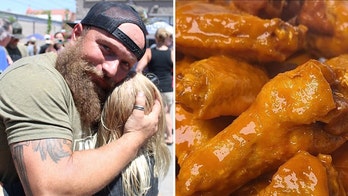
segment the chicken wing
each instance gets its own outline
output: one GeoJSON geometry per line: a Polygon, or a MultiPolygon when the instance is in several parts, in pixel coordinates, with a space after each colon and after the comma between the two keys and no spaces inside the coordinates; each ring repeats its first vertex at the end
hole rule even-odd
{"type": "Polygon", "coordinates": [[[288,21],[296,17],[296,16],[300,10],[303,0],[264,0],[253,1],[237,0],[232,0],[232,2],[236,7],[253,15],[268,19],[273,18],[280,18],[285,21],[288,21]]]}
{"type": "Polygon", "coordinates": [[[195,119],[194,115],[183,108],[180,104],[176,104],[176,117],[175,115],[176,123],[176,128],[175,135],[176,133],[175,147],[176,155],[178,159],[179,166],[192,150],[196,149],[195,148],[203,145],[212,138],[219,132],[225,128],[233,121],[234,117],[222,117],[209,120],[203,120],[195,119]]]}
{"type": "Polygon", "coordinates": [[[270,19],[263,19],[230,7],[206,3],[195,3],[188,3],[176,8],[176,44],[177,50],[185,54],[191,55],[200,58],[206,58],[215,55],[231,55],[245,59],[254,62],[281,62],[304,46],[304,39],[307,28],[301,25],[297,26],[293,26],[285,22],[278,18],[270,19]]]}
{"type": "Polygon", "coordinates": [[[315,60],[311,60],[295,69],[278,75],[264,85],[253,104],[227,127],[201,147],[190,154],[183,163],[177,178],[176,185],[178,195],[228,195],[232,193],[244,184],[262,174],[276,169],[301,150],[307,151],[314,154],[319,153],[329,154],[345,142],[346,138],[340,135],[333,135],[323,130],[323,123],[318,121],[324,118],[328,113],[336,108],[336,104],[330,82],[334,82],[335,75],[329,67],[315,60]]]}
{"type": "Polygon", "coordinates": [[[345,194],[343,188],[340,183],[337,173],[332,164],[332,159],[330,155],[325,155],[321,154],[316,157],[304,151],[300,151],[300,152],[283,164],[274,175],[270,184],[264,189],[259,192],[257,196],[282,195],[292,196],[303,195],[313,195],[318,196],[337,195],[344,196],[345,194]]]}
{"type": "Polygon", "coordinates": [[[345,194],[348,195],[348,142],[347,142],[344,144],[338,149],[332,153],[332,155],[333,163],[339,174],[339,179],[340,177],[343,186],[345,190],[345,194]]]}
{"type": "Polygon", "coordinates": [[[348,106],[347,102],[348,98],[348,55],[341,55],[330,59],[325,62],[325,64],[329,65],[335,73],[336,77],[337,84],[335,87],[334,97],[336,100],[337,108],[329,114],[323,121],[327,123],[325,128],[327,131],[337,135],[337,134],[341,134],[345,132],[348,125],[348,106]]]}
{"type": "Polygon", "coordinates": [[[194,62],[180,76],[180,72],[176,78],[176,101],[186,107],[191,109],[196,118],[201,119],[210,119],[222,116],[237,116],[247,109],[254,100],[262,87],[268,80],[267,72],[257,66],[252,65],[237,59],[224,56],[214,56],[209,58],[194,62]]]}
{"type": "Polygon", "coordinates": [[[307,44],[307,50],[313,53],[319,57],[331,58],[348,52],[348,30],[347,26],[348,16],[348,1],[326,0],[307,0],[303,5],[300,13],[298,17],[299,23],[304,25],[308,27],[308,32],[306,40],[307,44]]]}

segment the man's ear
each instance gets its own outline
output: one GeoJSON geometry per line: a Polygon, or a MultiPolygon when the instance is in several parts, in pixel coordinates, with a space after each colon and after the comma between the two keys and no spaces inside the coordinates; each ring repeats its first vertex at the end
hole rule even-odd
{"type": "Polygon", "coordinates": [[[83,25],[80,23],[79,23],[75,25],[73,29],[73,32],[71,36],[71,40],[76,41],[78,37],[80,37],[82,34],[83,29],[83,25]]]}

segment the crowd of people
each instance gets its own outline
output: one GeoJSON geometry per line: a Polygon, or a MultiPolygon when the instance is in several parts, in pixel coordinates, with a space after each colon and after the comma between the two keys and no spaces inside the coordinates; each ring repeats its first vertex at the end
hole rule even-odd
{"type": "Polygon", "coordinates": [[[21,42],[26,39],[22,32],[22,25],[18,22],[11,23],[7,19],[1,18],[0,21],[0,47],[0,73],[2,72],[10,65],[14,62],[24,57],[31,56],[48,52],[58,52],[64,49],[64,45],[66,41],[66,37],[63,32],[60,31],[55,33],[53,37],[48,34],[44,36],[44,44],[40,45],[39,41],[33,36],[28,39],[26,43],[21,42]],[[6,53],[6,58],[4,56],[6,53]]]}
{"type": "Polygon", "coordinates": [[[65,42],[63,33],[55,33],[52,39],[47,35],[44,45],[38,46],[37,39],[29,39],[25,45],[19,42],[22,36],[21,27],[17,24],[2,20],[0,31],[0,60],[5,59],[8,65],[0,75],[0,194],[9,195],[110,195],[140,195],[155,196],[159,195],[159,179],[167,174],[171,160],[170,152],[167,145],[173,143],[172,117],[168,117],[173,100],[173,55],[169,32],[165,33],[165,47],[156,46],[149,56],[146,41],[146,27],[138,12],[127,4],[107,1],[103,1],[95,4],[80,22],[72,25],[72,31],[69,42],[65,42]],[[148,71],[156,75],[158,82],[154,83],[145,72],[144,67],[149,67],[148,71]],[[152,69],[162,60],[166,61],[164,67],[152,69]],[[161,58],[162,50],[167,51],[165,58],[161,58]],[[1,48],[5,51],[2,57],[1,48]],[[136,70],[135,65],[140,66],[136,70]]]}

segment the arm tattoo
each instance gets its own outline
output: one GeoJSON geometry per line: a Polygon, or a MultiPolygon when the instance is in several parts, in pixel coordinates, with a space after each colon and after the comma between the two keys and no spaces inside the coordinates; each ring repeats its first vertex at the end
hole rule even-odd
{"type": "Polygon", "coordinates": [[[33,149],[35,152],[39,152],[41,156],[41,160],[45,160],[47,159],[47,155],[49,155],[54,162],[57,163],[60,159],[71,155],[70,154],[68,151],[64,150],[63,145],[68,145],[69,142],[71,146],[71,144],[70,141],[59,139],[60,140],[52,139],[45,139],[47,140],[43,140],[33,143],[33,149]]]}
{"type": "Polygon", "coordinates": [[[24,159],[23,148],[26,146],[32,145],[32,149],[36,152],[40,153],[41,160],[43,161],[47,160],[48,156],[56,163],[62,158],[70,156],[71,154],[69,151],[65,150],[71,148],[71,141],[67,140],[59,139],[46,139],[44,140],[30,141],[19,143],[14,145],[12,149],[12,155],[15,163],[17,167],[18,174],[21,178],[21,182],[27,195],[33,195],[30,186],[27,174],[26,165],[24,159]]]}
{"type": "Polygon", "coordinates": [[[27,146],[29,143],[30,142],[26,142],[19,145],[15,145],[13,148],[12,156],[17,167],[18,174],[21,178],[21,182],[24,189],[25,191],[26,189],[26,194],[30,196],[33,195],[31,190],[30,187],[26,169],[23,157],[23,146],[27,146]]]}

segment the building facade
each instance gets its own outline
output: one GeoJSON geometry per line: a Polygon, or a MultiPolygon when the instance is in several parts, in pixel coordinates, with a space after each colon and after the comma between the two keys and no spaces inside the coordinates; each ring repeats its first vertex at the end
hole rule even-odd
{"type": "Polygon", "coordinates": [[[147,19],[146,23],[152,23],[158,21],[162,21],[166,22],[171,25],[173,25],[173,14],[174,0],[76,0],[76,18],[77,20],[81,20],[87,13],[90,8],[96,3],[100,1],[114,1],[128,4],[133,6],[138,12],[142,12],[146,15],[147,19]]]}
{"type": "MultiPolygon", "coordinates": [[[[157,22],[164,22],[169,24],[173,26],[173,14],[174,0],[76,0],[76,13],[72,11],[73,12],[66,13],[67,10],[33,10],[28,7],[27,13],[25,15],[2,11],[0,11],[0,17],[11,18],[19,23],[22,27],[22,32],[25,37],[27,37],[33,34],[39,34],[43,35],[47,34],[48,26],[48,17],[47,12],[50,11],[52,16],[51,23],[51,31],[48,33],[52,35],[55,33],[63,30],[70,34],[71,28],[64,22],[71,22],[81,20],[87,13],[90,8],[96,3],[100,1],[114,1],[128,4],[134,7],[142,16],[146,24],[149,24],[157,22]]],[[[149,39],[153,39],[153,35],[149,35],[149,39]]],[[[24,42],[29,38],[24,38],[24,42]]]]}

